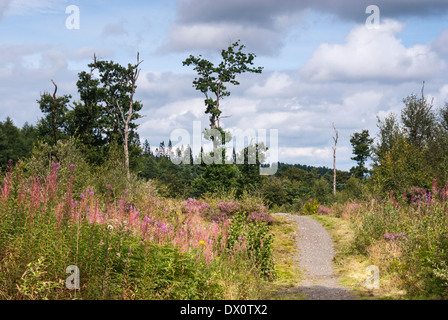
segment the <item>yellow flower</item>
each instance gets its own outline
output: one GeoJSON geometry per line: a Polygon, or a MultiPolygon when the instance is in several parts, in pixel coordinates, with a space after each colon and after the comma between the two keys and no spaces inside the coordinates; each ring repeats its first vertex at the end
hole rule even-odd
{"type": "Polygon", "coordinates": [[[205,242],[204,241],[200,241],[200,244],[205,245],[205,242]]]}

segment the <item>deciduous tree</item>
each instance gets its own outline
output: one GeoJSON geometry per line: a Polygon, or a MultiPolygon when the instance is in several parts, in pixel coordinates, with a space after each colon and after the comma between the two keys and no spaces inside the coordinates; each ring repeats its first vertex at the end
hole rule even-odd
{"type": "Polygon", "coordinates": [[[422,87],[422,97],[418,98],[415,94],[412,94],[403,100],[405,107],[401,113],[401,119],[404,126],[405,132],[409,142],[415,145],[420,151],[424,148],[432,137],[432,127],[433,129],[436,121],[434,113],[432,111],[432,102],[429,102],[424,96],[422,87]]]}
{"type": "Polygon", "coordinates": [[[94,130],[95,127],[99,128],[97,138],[100,142],[100,136],[109,140],[108,143],[114,141],[123,146],[126,170],[128,181],[130,178],[130,145],[139,146],[138,135],[136,131],[137,125],[134,121],[141,117],[138,113],[142,108],[142,104],[134,99],[136,89],[136,85],[140,72],[141,62],[137,53],[137,62],[133,65],[123,66],[112,61],[99,61],[94,56],[94,62],[89,65],[90,73],[85,72],[80,74],[80,80],[78,83],[78,89],[84,102],[84,111],[80,112],[80,116],[85,113],[92,115],[91,121],[91,126],[81,132],[88,132],[94,130]],[[95,70],[99,73],[97,80],[92,78],[95,70]]]}
{"type": "Polygon", "coordinates": [[[351,137],[350,141],[352,145],[353,149],[353,154],[356,156],[351,158],[351,159],[356,161],[358,165],[350,170],[354,176],[360,179],[363,179],[365,174],[368,173],[368,169],[365,166],[366,162],[370,156],[371,151],[370,147],[373,141],[374,140],[370,138],[368,130],[364,130],[360,133],[354,133],[351,137]]]}
{"type": "Polygon", "coordinates": [[[53,94],[46,92],[42,94],[40,99],[37,101],[44,116],[39,122],[38,125],[39,136],[43,138],[54,146],[58,140],[67,136],[65,128],[66,124],[66,115],[68,111],[68,104],[71,98],[71,95],[56,96],[58,88],[55,82],[51,80],[54,86],[54,90],[53,94]]]}
{"type": "Polygon", "coordinates": [[[200,55],[196,57],[191,54],[183,63],[184,66],[194,66],[193,70],[197,72],[197,76],[193,82],[193,87],[197,90],[202,92],[205,96],[205,101],[206,108],[205,113],[210,115],[210,129],[218,129],[222,134],[221,139],[214,136],[210,138],[213,140],[215,150],[220,142],[225,144],[225,132],[221,129],[220,122],[222,111],[220,108],[220,101],[226,97],[230,96],[230,92],[227,88],[227,84],[237,85],[241,84],[236,79],[237,75],[247,72],[262,73],[262,67],[251,67],[256,54],[243,52],[244,46],[237,41],[226,49],[221,51],[222,61],[216,66],[210,61],[204,58],[200,55]]]}

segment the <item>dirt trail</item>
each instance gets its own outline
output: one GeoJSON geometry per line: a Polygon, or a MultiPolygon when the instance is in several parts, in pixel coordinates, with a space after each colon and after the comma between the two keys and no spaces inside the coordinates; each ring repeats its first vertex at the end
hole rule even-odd
{"type": "Polygon", "coordinates": [[[297,240],[298,254],[297,258],[299,266],[303,273],[302,282],[290,293],[301,293],[306,295],[307,299],[312,300],[353,300],[355,297],[352,291],[339,285],[336,277],[333,272],[332,262],[334,254],[333,247],[333,242],[330,235],[320,223],[310,217],[304,216],[299,216],[282,213],[279,213],[274,215],[285,217],[296,222],[298,226],[298,235],[297,240]]]}

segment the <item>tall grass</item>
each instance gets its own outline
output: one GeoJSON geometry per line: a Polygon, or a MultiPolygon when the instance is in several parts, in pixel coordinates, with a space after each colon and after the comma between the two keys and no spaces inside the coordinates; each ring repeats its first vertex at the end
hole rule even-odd
{"type": "Polygon", "coordinates": [[[356,225],[354,247],[360,252],[369,255],[373,263],[377,263],[383,273],[396,276],[399,285],[404,288],[410,297],[418,297],[440,299],[448,299],[448,209],[447,194],[448,188],[439,188],[434,184],[432,190],[413,188],[396,197],[393,193],[386,201],[366,203],[359,207],[359,213],[352,216],[356,225]]]}
{"type": "Polygon", "coordinates": [[[26,176],[19,166],[14,168],[11,163],[0,186],[1,205],[0,210],[0,299],[245,299],[256,299],[259,295],[260,278],[273,278],[272,256],[270,245],[269,216],[257,199],[239,203],[233,203],[209,199],[181,201],[159,197],[150,184],[131,194],[125,190],[121,195],[114,194],[114,184],[107,184],[107,197],[97,195],[93,187],[87,187],[80,192],[73,185],[79,185],[75,163],[61,170],[62,164],[53,163],[47,176],[26,176]],[[66,267],[76,265],[80,271],[80,290],[68,290],[65,285],[66,267]],[[249,232],[246,226],[238,235],[233,230],[237,213],[245,217],[240,224],[251,225],[249,232]],[[243,242],[250,241],[251,246],[228,244],[235,236],[243,242]]]}

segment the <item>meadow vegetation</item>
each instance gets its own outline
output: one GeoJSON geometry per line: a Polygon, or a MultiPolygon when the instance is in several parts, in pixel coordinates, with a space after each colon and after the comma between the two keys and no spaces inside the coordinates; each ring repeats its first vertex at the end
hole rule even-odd
{"type": "MultiPolygon", "coordinates": [[[[121,187],[128,184],[115,175],[115,180],[100,187],[103,180],[96,181],[88,172],[83,172],[82,162],[72,162],[73,153],[62,160],[38,168],[34,157],[15,166],[10,163],[5,172],[1,185],[0,226],[0,295],[2,299],[248,299],[259,298],[261,282],[276,279],[272,250],[271,218],[257,197],[245,196],[242,201],[224,200],[210,195],[202,198],[181,200],[161,197],[151,184],[137,179],[126,188],[121,187]],[[65,273],[67,266],[76,265],[80,271],[80,289],[67,291],[65,281],[69,275],[65,273]]],[[[114,175],[107,166],[96,173],[103,178],[114,175]]]]}
{"type": "Polygon", "coordinates": [[[294,226],[270,214],[281,212],[314,216],[330,230],[337,245],[336,265],[346,284],[368,297],[374,293],[363,290],[366,266],[371,263],[380,267],[382,286],[380,297],[448,299],[448,104],[436,110],[422,92],[422,97],[412,94],[403,100],[404,106],[399,118],[393,114],[378,120],[378,135],[372,139],[366,129],[351,136],[355,166],[349,171],[295,164],[264,163],[266,146],[256,143],[226,155],[226,144],[231,138],[220,125],[220,101],[231,94],[225,85],[238,85],[236,75],[246,72],[261,73],[262,67],[252,67],[255,55],[242,53],[245,47],[237,42],[221,52],[222,62],[216,66],[204,58],[191,56],[183,63],[198,73],[192,85],[205,96],[205,112],[210,118],[210,128],[201,133],[215,146],[214,152],[193,154],[190,145],[173,148],[171,141],[162,141],[156,149],[147,140],[141,145],[136,122],[144,105],[134,99],[140,63],[123,67],[113,62],[94,59],[87,72],[80,72],[77,84],[80,99],[70,106],[71,95],[58,96],[56,82],[54,94],[43,93],[37,102],[44,116],[36,125],[25,124],[19,129],[9,117],[0,124],[0,299],[234,299],[285,298],[281,293],[298,282],[301,276],[294,259],[294,226]],[[65,282],[69,265],[80,269],[80,289],[68,290],[65,282]],[[221,151],[223,164],[206,164],[203,159],[221,151]],[[260,166],[278,166],[274,176],[260,176],[260,166]],[[248,161],[249,153],[256,151],[255,161],[248,161]]]}

